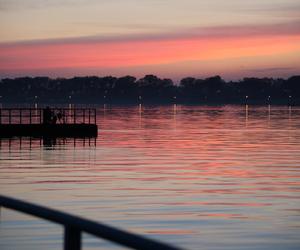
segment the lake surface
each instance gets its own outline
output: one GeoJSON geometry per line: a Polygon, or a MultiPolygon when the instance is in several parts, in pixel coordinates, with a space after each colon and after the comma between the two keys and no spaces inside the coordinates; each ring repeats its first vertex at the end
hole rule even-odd
{"type": "MultiPolygon", "coordinates": [[[[0,193],[55,208],[108,224],[188,249],[300,249],[300,108],[293,107],[221,106],[173,106],[97,107],[99,134],[97,140],[69,139],[58,139],[54,142],[28,138],[18,139],[2,139],[0,150],[0,193]]],[[[0,249],[62,249],[62,228],[57,225],[2,208],[0,228],[0,249]]],[[[84,234],[83,249],[121,249],[112,244],[84,234]]]]}

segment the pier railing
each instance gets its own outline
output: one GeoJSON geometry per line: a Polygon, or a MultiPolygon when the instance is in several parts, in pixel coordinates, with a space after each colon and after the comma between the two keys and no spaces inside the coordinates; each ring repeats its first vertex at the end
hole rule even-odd
{"type": "MultiPolygon", "coordinates": [[[[0,108],[0,124],[43,124],[43,118],[45,109],[37,108],[0,108]]],[[[56,116],[56,123],[73,124],[77,124],[81,123],[88,124],[96,124],[96,109],[86,108],[52,108],[50,110],[53,116],[56,116]]]]}
{"type": "Polygon", "coordinates": [[[77,250],[81,249],[81,233],[84,232],[132,249],[143,250],[179,250],[179,248],[175,247],[134,234],[99,223],[95,222],[52,209],[11,198],[0,195],[0,206],[15,210],[60,224],[64,227],[64,250],[77,250]]]}

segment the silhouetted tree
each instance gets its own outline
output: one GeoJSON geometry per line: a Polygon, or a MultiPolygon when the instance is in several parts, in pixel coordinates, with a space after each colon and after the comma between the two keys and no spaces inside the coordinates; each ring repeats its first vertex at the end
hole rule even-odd
{"type": "Polygon", "coordinates": [[[148,75],[138,80],[132,76],[125,76],[117,78],[112,76],[100,77],[94,76],[51,79],[47,77],[22,77],[13,79],[5,78],[0,81],[0,90],[1,102],[65,102],[70,101],[69,97],[70,95],[73,102],[138,103],[136,102],[169,103],[177,102],[188,103],[244,103],[247,95],[249,103],[259,103],[264,104],[268,102],[283,104],[291,103],[296,104],[300,104],[300,76],[292,76],[288,80],[267,78],[246,78],[237,82],[232,81],[226,82],[219,76],[215,76],[204,79],[198,79],[191,77],[183,78],[180,82],[179,86],[176,86],[171,79],[162,79],[154,75],[148,75]]]}

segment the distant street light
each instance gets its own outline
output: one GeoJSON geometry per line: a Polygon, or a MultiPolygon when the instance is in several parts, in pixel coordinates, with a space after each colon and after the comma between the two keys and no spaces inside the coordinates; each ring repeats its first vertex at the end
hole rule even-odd
{"type": "Polygon", "coordinates": [[[36,109],[38,108],[37,101],[38,96],[35,96],[35,104],[34,105],[36,109]]]}
{"type": "Polygon", "coordinates": [[[292,97],[293,96],[289,95],[289,101],[288,105],[291,106],[292,104],[292,97]]]}

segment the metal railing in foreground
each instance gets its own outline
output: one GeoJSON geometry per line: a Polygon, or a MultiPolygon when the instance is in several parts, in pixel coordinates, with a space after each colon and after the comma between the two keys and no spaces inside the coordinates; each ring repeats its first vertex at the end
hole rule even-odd
{"type": "MultiPolygon", "coordinates": [[[[45,108],[0,108],[0,124],[42,124],[43,122],[45,108]]],[[[96,124],[96,109],[92,108],[51,108],[50,111],[52,115],[57,117],[57,123],[71,124],[82,123],[92,124],[96,124]]]]}
{"type": "Polygon", "coordinates": [[[129,248],[140,250],[179,250],[179,248],[162,243],[118,229],[99,223],[95,222],[52,209],[15,199],[0,195],[0,208],[4,207],[28,214],[56,223],[60,224],[64,226],[64,250],[77,250],[81,249],[81,233],[84,232],[129,248]]]}

